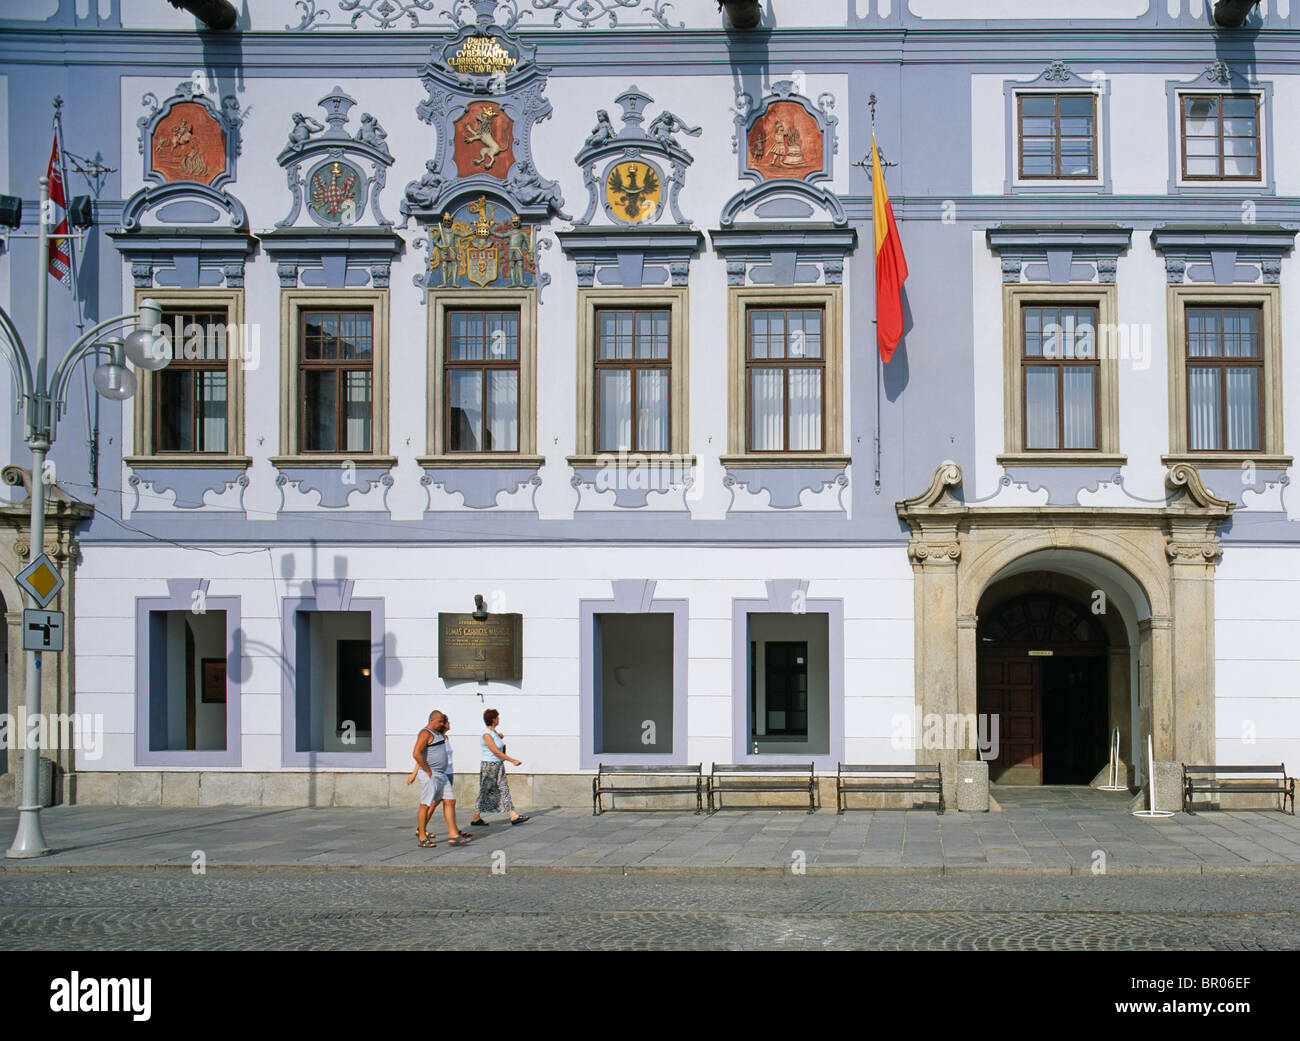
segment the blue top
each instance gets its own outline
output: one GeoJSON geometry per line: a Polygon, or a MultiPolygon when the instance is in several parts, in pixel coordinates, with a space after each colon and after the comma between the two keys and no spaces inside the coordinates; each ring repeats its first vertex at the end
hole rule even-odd
{"type": "MultiPolygon", "coordinates": [[[[494,763],[504,761],[502,757],[495,754],[490,750],[487,741],[489,734],[495,733],[490,730],[484,732],[481,738],[481,748],[482,750],[481,761],[494,763]]],[[[503,736],[496,732],[494,735],[494,742],[503,754],[506,750],[503,736]]]]}

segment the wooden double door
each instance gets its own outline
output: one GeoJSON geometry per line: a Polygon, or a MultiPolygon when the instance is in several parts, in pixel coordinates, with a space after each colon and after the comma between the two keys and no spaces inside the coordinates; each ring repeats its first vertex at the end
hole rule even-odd
{"type": "Polygon", "coordinates": [[[978,711],[990,719],[981,723],[980,734],[994,734],[992,716],[997,718],[997,757],[989,760],[990,781],[1006,784],[1088,784],[1107,762],[1108,697],[1105,655],[1063,648],[1031,655],[1025,650],[991,648],[980,655],[977,691],[978,711]]]}

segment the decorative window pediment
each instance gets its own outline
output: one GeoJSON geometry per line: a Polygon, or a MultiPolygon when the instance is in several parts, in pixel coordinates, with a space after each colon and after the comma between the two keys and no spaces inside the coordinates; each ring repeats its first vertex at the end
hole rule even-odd
{"type": "Polygon", "coordinates": [[[1041,282],[1059,285],[1075,282],[1115,283],[1118,256],[1130,249],[1132,229],[1114,225],[1091,225],[1019,226],[1001,225],[987,231],[986,236],[990,249],[1001,257],[1003,282],[1012,284],[1041,282]]]}
{"type": "Polygon", "coordinates": [[[1281,259],[1294,250],[1296,230],[1276,225],[1225,224],[1221,225],[1164,225],[1156,227],[1151,234],[1153,248],[1165,255],[1167,277],[1169,284],[1196,283],[1230,284],[1247,283],[1279,284],[1280,280],[1281,259]]]}

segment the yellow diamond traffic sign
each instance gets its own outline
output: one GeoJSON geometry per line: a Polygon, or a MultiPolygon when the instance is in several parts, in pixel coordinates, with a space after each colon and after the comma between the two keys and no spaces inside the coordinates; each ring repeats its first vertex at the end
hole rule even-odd
{"type": "Polygon", "coordinates": [[[64,581],[47,556],[43,552],[16,577],[18,585],[32,596],[42,608],[48,605],[55,597],[64,585],[64,581]]]}

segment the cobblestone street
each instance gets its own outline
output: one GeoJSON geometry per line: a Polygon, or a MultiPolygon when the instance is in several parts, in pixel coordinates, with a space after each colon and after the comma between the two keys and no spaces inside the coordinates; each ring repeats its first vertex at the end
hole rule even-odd
{"type": "Polygon", "coordinates": [[[1190,950],[1300,949],[1300,892],[1285,876],[1151,877],[916,878],[714,877],[692,875],[626,877],[564,873],[504,875],[323,870],[213,871],[202,877],[183,870],[7,873],[0,881],[0,948],[8,950],[298,950],[547,949],[1190,950]]]}

